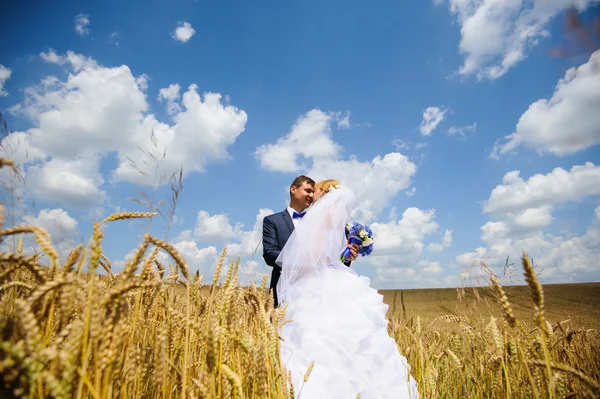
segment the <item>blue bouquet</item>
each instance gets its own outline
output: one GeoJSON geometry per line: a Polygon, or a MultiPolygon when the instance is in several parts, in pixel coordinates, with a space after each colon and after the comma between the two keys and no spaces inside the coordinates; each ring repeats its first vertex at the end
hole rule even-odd
{"type": "MultiPolygon", "coordinates": [[[[347,223],[345,231],[346,233],[346,237],[350,244],[355,244],[359,245],[359,255],[364,256],[370,255],[373,250],[373,235],[371,229],[366,225],[362,225],[356,222],[347,223]]],[[[346,248],[342,253],[340,259],[343,263],[347,262],[351,254],[350,249],[346,248]]]]}

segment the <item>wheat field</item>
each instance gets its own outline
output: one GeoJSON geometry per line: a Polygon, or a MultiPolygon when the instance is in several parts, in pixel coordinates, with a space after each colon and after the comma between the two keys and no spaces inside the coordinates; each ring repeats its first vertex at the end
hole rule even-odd
{"type": "MultiPolygon", "coordinates": [[[[94,224],[93,235],[88,245],[76,247],[61,264],[47,232],[36,227],[20,226],[1,230],[0,239],[18,235],[20,244],[15,253],[0,253],[0,352],[1,398],[294,398],[301,388],[290,384],[288,373],[279,361],[279,329],[285,321],[285,308],[275,309],[264,278],[260,286],[241,287],[238,281],[238,261],[225,265],[225,250],[211,280],[190,272],[184,260],[171,245],[148,234],[120,274],[114,276],[110,261],[102,252],[102,225],[125,219],[152,217],[147,213],[120,213],[94,224]],[[41,252],[30,256],[22,253],[22,237],[25,233],[33,235],[41,252]],[[163,265],[156,260],[161,251],[169,255],[171,260],[163,265]],[[46,254],[48,266],[40,264],[41,253],[46,254]]],[[[522,271],[528,284],[532,311],[529,317],[517,318],[505,291],[496,278],[492,278],[489,289],[501,312],[485,316],[480,312],[456,312],[431,318],[405,314],[395,297],[389,312],[389,331],[410,363],[422,398],[591,398],[600,396],[600,350],[598,332],[567,319],[551,324],[545,317],[545,296],[528,258],[524,253],[522,260],[522,271]]]]}

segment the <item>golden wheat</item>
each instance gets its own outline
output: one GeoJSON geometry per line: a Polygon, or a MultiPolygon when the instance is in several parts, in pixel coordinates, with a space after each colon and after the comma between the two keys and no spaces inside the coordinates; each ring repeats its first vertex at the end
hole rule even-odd
{"type": "MultiPolygon", "coordinates": [[[[302,387],[293,387],[290,371],[279,362],[280,328],[287,323],[285,306],[275,309],[264,277],[260,286],[241,287],[238,281],[239,259],[231,261],[221,284],[221,271],[226,261],[226,250],[222,253],[209,285],[202,286],[203,276],[190,272],[184,260],[173,246],[147,234],[119,275],[112,278],[112,266],[102,249],[101,223],[139,217],[153,217],[151,213],[120,213],[94,224],[92,239],[86,247],[79,245],[70,253],[58,273],[58,265],[49,235],[43,230],[24,226],[0,231],[4,235],[33,233],[40,247],[50,258],[50,268],[38,263],[39,256],[22,256],[22,243],[15,253],[0,253],[0,397],[106,398],[123,397],[165,398],[293,398],[301,396],[302,387]],[[175,264],[164,265],[158,261],[160,251],[166,252],[175,264]],[[95,275],[98,264],[104,268],[108,277],[95,275]],[[172,273],[164,277],[167,267],[172,273]]],[[[544,318],[544,292],[527,257],[523,255],[523,270],[533,298],[534,324],[516,318],[504,289],[495,278],[491,283],[503,312],[504,322],[498,323],[496,317],[477,314],[447,314],[440,317],[407,319],[390,312],[388,331],[411,366],[422,398],[453,397],[598,397],[600,393],[600,340],[597,332],[568,320],[557,322],[554,329],[544,318]]],[[[315,363],[311,363],[302,382],[308,382],[315,363]]]]}

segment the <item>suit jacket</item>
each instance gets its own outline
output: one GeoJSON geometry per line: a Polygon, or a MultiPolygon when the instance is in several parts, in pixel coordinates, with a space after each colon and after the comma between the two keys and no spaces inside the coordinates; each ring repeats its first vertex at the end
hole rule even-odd
{"type": "MultiPolygon", "coordinates": [[[[262,234],[263,252],[263,258],[268,266],[274,267],[272,269],[270,287],[273,291],[274,299],[274,304],[277,308],[278,302],[276,287],[280,276],[281,268],[275,262],[280,253],[293,231],[295,227],[287,209],[283,211],[267,216],[263,220],[263,230],[262,234]]],[[[344,264],[349,267],[352,263],[349,261],[344,264]]]]}

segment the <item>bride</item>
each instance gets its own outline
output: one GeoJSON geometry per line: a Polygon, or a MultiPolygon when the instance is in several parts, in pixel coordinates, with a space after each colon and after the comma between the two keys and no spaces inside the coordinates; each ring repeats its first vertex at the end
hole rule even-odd
{"type": "Polygon", "coordinates": [[[287,302],[287,309],[284,319],[290,321],[281,328],[281,359],[283,367],[291,371],[295,394],[305,399],[355,399],[359,393],[361,399],[406,398],[418,398],[417,383],[410,373],[410,366],[400,353],[394,340],[388,335],[386,315],[388,307],[379,293],[369,286],[369,278],[359,275],[340,261],[340,255],[347,245],[345,229],[355,202],[355,195],[350,189],[340,186],[336,180],[326,180],[316,184],[313,204],[289,239],[276,261],[282,269],[277,288],[282,308],[287,302]],[[313,367],[305,383],[305,375],[312,363],[313,367]]]}

